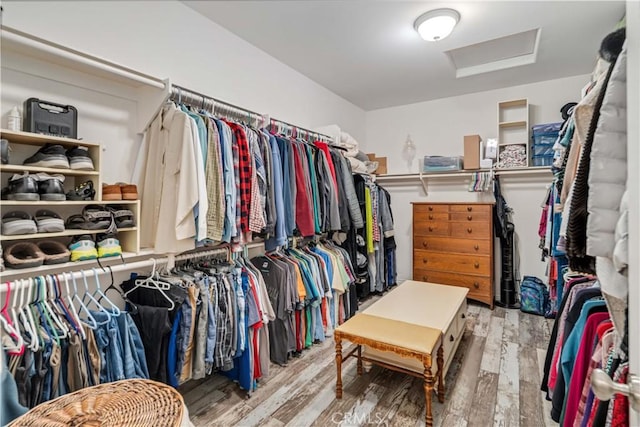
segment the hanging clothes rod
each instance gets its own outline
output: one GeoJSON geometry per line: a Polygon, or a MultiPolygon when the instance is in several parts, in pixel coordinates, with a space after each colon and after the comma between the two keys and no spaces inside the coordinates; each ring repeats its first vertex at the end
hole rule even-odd
{"type": "Polygon", "coordinates": [[[264,115],[206,95],[177,85],[172,85],[170,93],[170,99],[175,102],[189,105],[194,107],[199,108],[216,113],[220,113],[223,115],[231,115],[235,117],[244,117],[251,121],[255,119],[260,121],[259,126],[264,125],[267,119],[264,115]]]}
{"type": "Polygon", "coordinates": [[[270,125],[281,126],[288,130],[292,130],[293,132],[298,132],[306,134],[311,136],[314,135],[320,139],[324,139],[330,142],[333,142],[333,137],[311,130],[304,128],[276,119],[270,119],[270,125]]]}
{"type": "MultiPolygon", "coordinates": [[[[165,265],[170,266],[172,260],[177,261],[181,261],[190,259],[207,257],[229,252],[229,248],[215,248],[217,249],[203,250],[178,255],[156,258],[150,258],[145,260],[127,264],[127,263],[120,264],[103,269],[99,268],[95,268],[79,270],[54,274],[64,281],[65,275],[68,280],[73,278],[82,280],[83,276],[90,280],[95,276],[94,269],[98,276],[114,274],[119,272],[140,270],[155,266],[165,265]]],[[[0,293],[6,293],[8,289],[7,283],[10,283],[12,292],[32,285],[34,283],[28,279],[19,279],[9,282],[0,283],[0,293]]],[[[34,274],[33,277],[46,276],[46,274],[34,274]]]]}

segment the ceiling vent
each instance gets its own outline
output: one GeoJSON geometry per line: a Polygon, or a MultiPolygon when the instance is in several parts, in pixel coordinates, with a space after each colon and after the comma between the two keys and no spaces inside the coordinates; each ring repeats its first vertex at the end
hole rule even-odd
{"type": "Polygon", "coordinates": [[[446,51],[456,70],[456,77],[459,78],[501,70],[535,63],[537,54],[540,34],[540,28],[518,33],[447,51],[446,51]]]}

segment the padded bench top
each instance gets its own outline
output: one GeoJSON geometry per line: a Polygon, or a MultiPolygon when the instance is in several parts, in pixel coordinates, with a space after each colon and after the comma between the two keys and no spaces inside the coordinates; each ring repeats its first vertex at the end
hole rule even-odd
{"type": "Polygon", "coordinates": [[[437,329],[444,332],[454,320],[457,312],[466,299],[468,289],[460,287],[408,280],[399,285],[362,312],[365,314],[399,321],[420,326],[437,329]]]}
{"type": "Polygon", "coordinates": [[[346,334],[418,352],[424,354],[431,354],[439,340],[441,334],[441,330],[377,316],[364,313],[359,313],[341,325],[336,328],[336,331],[346,334]]]}

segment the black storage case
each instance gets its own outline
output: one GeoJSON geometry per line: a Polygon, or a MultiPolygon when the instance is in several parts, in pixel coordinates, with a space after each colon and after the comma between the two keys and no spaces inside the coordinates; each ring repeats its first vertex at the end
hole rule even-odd
{"type": "Polygon", "coordinates": [[[28,132],[77,139],[77,111],[75,107],[68,105],[63,105],[34,98],[30,98],[25,101],[23,130],[28,132]]]}

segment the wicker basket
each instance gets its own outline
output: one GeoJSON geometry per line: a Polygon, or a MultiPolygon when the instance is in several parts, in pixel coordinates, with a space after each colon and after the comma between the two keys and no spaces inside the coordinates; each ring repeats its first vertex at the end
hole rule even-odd
{"type": "Polygon", "coordinates": [[[184,403],[181,395],[173,387],[154,381],[133,379],[103,384],[79,390],[75,392],[38,405],[22,416],[13,421],[9,426],[34,426],[53,427],[70,426],[139,427],[148,426],[152,427],[179,426],[182,420],[184,403]]]}

